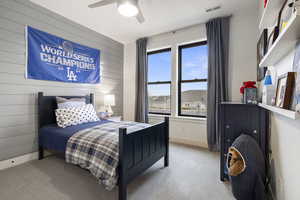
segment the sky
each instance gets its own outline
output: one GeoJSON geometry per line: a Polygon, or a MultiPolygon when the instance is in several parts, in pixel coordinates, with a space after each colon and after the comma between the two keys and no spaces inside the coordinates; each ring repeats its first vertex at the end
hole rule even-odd
{"type": "MultiPolygon", "coordinates": [[[[186,48],[182,50],[182,80],[189,80],[198,78],[199,79],[203,79],[207,78],[208,61],[207,52],[208,50],[207,45],[203,46],[192,47],[190,48],[186,48]]],[[[163,52],[156,54],[152,54],[148,56],[148,82],[165,81],[171,81],[171,52],[163,52]]],[[[153,85],[149,86],[149,96],[170,95],[170,85],[166,84],[162,85],[153,85]]],[[[193,90],[203,90],[207,89],[207,83],[184,83],[182,86],[182,91],[193,90]]]]}

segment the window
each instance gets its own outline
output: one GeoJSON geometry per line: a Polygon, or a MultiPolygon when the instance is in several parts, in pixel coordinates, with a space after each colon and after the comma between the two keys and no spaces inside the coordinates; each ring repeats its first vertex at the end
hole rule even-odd
{"type": "Polygon", "coordinates": [[[171,65],[172,67],[171,60],[171,48],[150,52],[148,54],[148,94],[149,114],[156,114],[171,115],[171,65]]]}
{"type": "Polygon", "coordinates": [[[206,117],[207,113],[207,86],[208,64],[208,52],[207,41],[187,45],[179,46],[179,77],[178,81],[179,87],[178,98],[178,111],[180,116],[206,117]]]}

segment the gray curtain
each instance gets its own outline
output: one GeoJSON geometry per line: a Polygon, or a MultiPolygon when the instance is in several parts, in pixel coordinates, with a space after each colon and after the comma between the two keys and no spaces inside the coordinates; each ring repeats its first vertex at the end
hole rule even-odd
{"type": "Polygon", "coordinates": [[[229,41],[229,33],[230,17],[224,17],[211,20],[206,23],[207,36],[208,46],[208,98],[207,102],[210,102],[207,106],[207,137],[209,149],[212,151],[220,151],[220,132],[218,128],[219,126],[219,104],[224,101],[228,100],[227,88],[228,68],[228,63],[229,41]]]}
{"type": "Polygon", "coordinates": [[[136,121],[139,122],[143,122],[147,123],[148,121],[148,101],[147,84],[148,80],[147,79],[147,72],[148,74],[147,65],[147,38],[143,38],[138,40],[137,39],[136,45],[137,67],[137,89],[136,114],[136,121]]]}

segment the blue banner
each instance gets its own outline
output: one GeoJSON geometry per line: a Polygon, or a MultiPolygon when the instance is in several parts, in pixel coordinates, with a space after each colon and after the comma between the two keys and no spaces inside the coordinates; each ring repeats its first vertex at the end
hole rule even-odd
{"type": "Polygon", "coordinates": [[[100,82],[100,50],[84,46],[55,36],[28,26],[27,31],[27,78],[31,79],[55,81],[96,84],[100,82]]]}

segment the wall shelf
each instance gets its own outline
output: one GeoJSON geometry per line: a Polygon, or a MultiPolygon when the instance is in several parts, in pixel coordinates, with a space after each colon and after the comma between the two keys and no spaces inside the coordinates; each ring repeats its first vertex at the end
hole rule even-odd
{"type": "Polygon", "coordinates": [[[295,12],[291,17],[285,28],[279,35],[277,39],[260,62],[259,66],[262,67],[272,66],[279,62],[284,56],[294,48],[297,42],[300,37],[300,16],[295,12]]]}
{"type": "Polygon", "coordinates": [[[274,26],[278,17],[278,14],[280,9],[283,4],[283,1],[281,0],[268,0],[266,7],[263,10],[262,16],[259,25],[259,29],[261,30],[265,28],[274,26]]]}
{"type": "Polygon", "coordinates": [[[294,111],[284,109],[273,106],[268,105],[260,103],[258,105],[261,107],[266,109],[270,111],[284,116],[291,119],[295,120],[300,119],[300,114],[294,111]]]}

